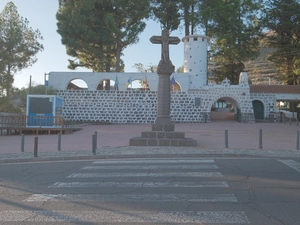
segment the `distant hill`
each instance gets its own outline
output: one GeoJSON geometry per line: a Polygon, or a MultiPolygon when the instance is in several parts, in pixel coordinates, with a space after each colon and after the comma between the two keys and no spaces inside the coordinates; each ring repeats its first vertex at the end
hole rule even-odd
{"type": "Polygon", "coordinates": [[[251,61],[244,62],[245,66],[245,71],[247,72],[252,84],[281,84],[280,77],[281,77],[279,73],[276,70],[274,63],[271,62],[267,60],[268,55],[274,51],[274,49],[269,48],[265,46],[262,46],[260,52],[259,56],[254,60],[249,60],[251,61]]]}

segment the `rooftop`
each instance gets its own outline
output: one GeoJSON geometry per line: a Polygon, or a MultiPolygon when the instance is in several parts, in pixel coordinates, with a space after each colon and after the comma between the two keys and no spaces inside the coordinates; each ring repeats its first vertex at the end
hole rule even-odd
{"type": "Polygon", "coordinates": [[[296,94],[300,94],[300,86],[296,85],[250,85],[250,92],[253,93],[283,93],[296,94]]]}

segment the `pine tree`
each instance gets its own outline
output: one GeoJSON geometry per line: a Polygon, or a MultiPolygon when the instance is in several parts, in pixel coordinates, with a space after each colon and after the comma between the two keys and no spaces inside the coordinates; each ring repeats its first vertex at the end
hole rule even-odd
{"type": "Polygon", "coordinates": [[[275,63],[277,68],[283,76],[282,78],[283,82],[287,84],[292,85],[300,84],[299,74],[299,70],[300,50],[300,4],[299,0],[287,0],[283,1],[279,0],[268,0],[266,3],[264,26],[270,31],[265,35],[266,40],[266,44],[270,47],[276,50],[270,54],[269,60],[275,63]]]}
{"type": "Polygon", "coordinates": [[[149,13],[149,2],[136,0],[118,0],[114,1],[108,0],[91,0],[87,1],[73,0],[59,0],[60,7],[56,17],[58,21],[58,28],[57,32],[62,36],[62,43],[66,46],[67,54],[75,58],[69,61],[69,68],[74,69],[78,67],[85,67],[98,72],[122,71],[124,67],[123,61],[121,60],[122,52],[128,45],[138,42],[138,36],[144,29],[146,25],[144,19],[148,17],[149,13]]]}
{"type": "Polygon", "coordinates": [[[180,22],[179,4],[179,0],[152,0],[151,3],[151,9],[153,16],[154,19],[159,21],[162,27],[162,29],[166,29],[170,31],[177,30],[179,26],[180,22]]]}
{"type": "Polygon", "coordinates": [[[212,38],[211,55],[214,60],[214,73],[216,80],[220,82],[227,77],[231,82],[231,84],[237,84],[240,72],[244,70],[245,66],[243,62],[256,57],[259,52],[259,36],[261,29],[259,18],[257,18],[257,14],[261,6],[261,0],[230,0],[226,1],[220,0],[216,0],[215,4],[211,6],[211,12],[206,15],[210,16],[207,19],[207,33],[212,38]]]}
{"type": "Polygon", "coordinates": [[[4,8],[0,15],[0,83],[0,94],[6,93],[6,96],[10,96],[15,73],[34,64],[37,60],[36,55],[38,52],[43,50],[43,45],[38,42],[38,40],[43,40],[39,30],[33,30],[29,25],[29,21],[19,16],[17,9],[13,2],[9,2],[4,8]]]}

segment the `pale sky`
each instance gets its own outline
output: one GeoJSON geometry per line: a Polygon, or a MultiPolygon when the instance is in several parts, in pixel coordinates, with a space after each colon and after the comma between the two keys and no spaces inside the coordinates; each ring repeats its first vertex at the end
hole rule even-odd
{"type": "MultiPolygon", "coordinates": [[[[44,45],[44,51],[37,54],[38,61],[33,66],[23,70],[14,76],[15,79],[14,86],[20,88],[29,86],[30,74],[32,77],[32,85],[44,84],[44,75],[45,73],[61,71],[72,71],[67,68],[68,64],[68,59],[72,58],[66,54],[65,46],[61,44],[61,36],[56,32],[57,28],[56,24],[57,22],[55,15],[56,15],[58,8],[58,0],[12,0],[16,6],[20,16],[28,19],[30,25],[34,30],[39,29],[44,39],[40,42],[44,45]]],[[[156,44],[152,44],[149,40],[152,35],[161,35],[161,29],[159,24],[150,20],[149,20],[145,29],[139,36],[140,41],[137,44],[129,46],[123,51],[124,56],[122,58],[125,63],[125,72],[136,72],[136,69],[132,67],[136,63],[141,63],[145,65],[157,65],[160,59],[161,46],[156,44]]],[[[183,57],[184,53],[183,42],[181,42],[177,45],[170,45],[170,58],[176,69],[183,65],[183,57]]],[[[176,36],[182,39],[184,35],[183,30],[180,30],[171,32],[171,36],[176,36]]],[[[0,11],[4,10],[4,6],[11,0],[0,0],[0,11]]],[[[74,71],[89,71],[88,69],[80,68],[74,71]]]]}

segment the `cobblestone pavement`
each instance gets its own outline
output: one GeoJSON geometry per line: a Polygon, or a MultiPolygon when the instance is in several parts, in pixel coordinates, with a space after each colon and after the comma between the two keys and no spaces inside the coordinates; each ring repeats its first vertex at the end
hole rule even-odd
{"type": "Polygon", "coordinates": [[[150,131],[152,126],[147,124],[137,125],[113,125],[85,126],[82,130],[61,137],[61,150],[58,152],[58,139],[57,135],[38,135],[39,141],[37,157],[34,157],[33,151],[34,135],[25,136],[24,152],[21,152],[21,135],[4,135],[0,136],[0,163],[9,162],[21,162],[30,161],[53,160],[80,159],[134,157],[188,157],[201,156],[206,157],[211,156],[220,157],[224,156],[233,157],[249,156],[250,157],[300,157],[300,150],[297,150],[297,134],[300,130],[296,123],[265,123],[245,124],[232,121],[221,120],[202,124],[175,124],[175,131],[185,132],[186,138],[194,138],[197,142],[198,146],[194,148],[188,147],[128,147],[130,138],[140,136],[142,131],[150,131]],[[94,155],[92,151],[92,135],[97,131],[97,149],[94,155]],[[228,131],[229,141],[229,148],[225,148],[225,140],[224,133],[226,129],[228,131]],[[262,129],[262,148],[259,148],[259,130],[262,129]]]}

